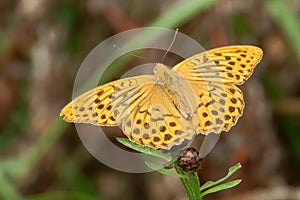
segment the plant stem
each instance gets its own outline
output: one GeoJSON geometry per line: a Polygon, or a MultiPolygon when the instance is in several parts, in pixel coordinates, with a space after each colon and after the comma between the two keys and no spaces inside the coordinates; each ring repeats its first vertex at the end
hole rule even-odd
{"type": "MultiPolygon", "coordinates": [[[[189,198],[189,200],[202,200],[200,189],[200,183],[198,177],[197,172],[188,172],[188,179],[184,178],[180,178],[181,181],[184,187],[189,198]]],[[[175,163],[175,168],[177,172],[178,173],[184,175],[185,175],[185,172],[176,164],[175,163]]]]}
{"type": "Polygon", "coordinates": [[[200,200],[202,199],[201,196],[200,187],[200,183],[199,179],[198,174],[197,172],[189,172],[190,183],[193,189],[194,194],[196,198],[196,199],[200,200]]]}

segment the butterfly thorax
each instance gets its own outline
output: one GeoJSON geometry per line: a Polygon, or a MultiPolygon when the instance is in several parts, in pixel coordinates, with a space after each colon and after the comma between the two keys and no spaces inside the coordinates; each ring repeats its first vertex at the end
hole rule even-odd
{"type": "Polygon", "coordinates": [[[169,70],[167,66],[159,63],[155,66],[154,70],[155,78],[155,83],[162,86],[168,93],[171,97],[175,106],[185,119],[190,119],[195,111],[197,106],[196,101],[193,90],[192,89],[188,82],[175,71],[170,69],[169,70]]]}

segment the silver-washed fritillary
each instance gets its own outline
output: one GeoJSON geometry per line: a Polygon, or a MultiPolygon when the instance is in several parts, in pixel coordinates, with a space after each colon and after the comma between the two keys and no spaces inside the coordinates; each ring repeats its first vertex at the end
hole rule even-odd
{"type": "Polygon", "coordinates": [[[125,134],[131,141],[158,149],[169,149],[175,145],[179,145],[185,141],[200,133],[206,135],[212,132],[217,134],[223,131],[228,131],[237,121],[242,114],[244,106],[243,94],[237,86],[244,83],[251,75],[255,67],[261,60],[263,53],[260,48],[253,46],[239,45],[241,46],[226,46],[206,51],[195,55],[181,62],[170,70],[164,64],[157,64],[154,69],[154,75],[146,75],[127,78],[115,81],[102,85],[83,94],[75,99],[63,108],[60,114],[67,122],[88,123],[103,126],[120,126],[125,134]]]}

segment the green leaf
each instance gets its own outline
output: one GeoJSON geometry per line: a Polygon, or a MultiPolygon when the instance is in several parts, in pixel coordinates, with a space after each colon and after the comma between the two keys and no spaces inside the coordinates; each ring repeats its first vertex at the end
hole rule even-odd
{"type": "Polygon", "coordinates": [[[215,182],[211,181],[206,182],[205,184],[200,187],[201,192],[202,191],[206,189],[214,186],[219,184],[227,179],[239,169],[241,168],[241,164],[239,163],[237,163],[237,164],[230,168],[228,174],[224,177],[215,182]]]}
{"type": "Polygon", "coordinates": [[[6,200],[11,199],[20,200],[22,199],[20,194],[19,193],[17,189],[14,185],[14,183],[7,179],[9,178],[5,177],[5,170],[4,172],[1,168],[0,170],[0,183],[1,187],[0,192],[0,199],[4,199],[6,200]]]}
{"type": "Polygon", "coordinates": [[[188,178],[187,176],[183,174],[179,174],[175,172],[171,171],[168,169],[162,167],[151,162],[145,161],[145,164],[150,168],[160,173],[171,176],[181,178],[186,178],[184,179],[188,178]]]}
{"type": "Polygon", "coordinates": [[[91,194],[86,193],[82,193],[73,191],[67,191],[65,192],[59,192],[45,193],[32,195],[25,198],[22,200],[54,200],[52,199],[61,200],[92,200],[96,199],[96,197],[91,195],[91,194]]]}
{"type": "Polygon", "coordinates": [[[241,179],[239,179],[237,180],[232,181],[225,183],[221,184],[207,190],[201,194],[201,197],[205,196],[205,195],[217,192],[228,189],[234,187],[240,183],[241,181],[241,179]]]}
{"type": "Polygon", "coordinates": [[[296,12],[292,9],[291,10],[292,5],[291,1],[273,0],[268,0],[263,2],[267,5],[267,7],[275,21],[285,36],[285,37],[298,58],[299,61],[300,59],[300,39],[299,34],[300,36],[300,30],[299,17],[298,17],[296,12]]]}
{"type": "Polygon", "coordinates": [[[160,151],[150,147],[144,146],[141,145],[130,141],[129,139],[123,138],[117,138],[117,141],[124,145],[130,148],[139,152],[159,158],[161,158],[165,160],[170,161],[172,160],[172,156],[169,154],[165,154],[160,151]]]}
{"type": "Polygon", "coordinates": [[[199,1],[195,0],[188,1],[184,0],[179,0],[175,2],[174,3],[169,9],[162,13],[162,15],[151,23],[150,26],[153,27],[160,27],[171,28],[171,29],[175,28],[203,12],[203,11],[207,10],[219,1],[217,0],[203,0],[199,1]]]}

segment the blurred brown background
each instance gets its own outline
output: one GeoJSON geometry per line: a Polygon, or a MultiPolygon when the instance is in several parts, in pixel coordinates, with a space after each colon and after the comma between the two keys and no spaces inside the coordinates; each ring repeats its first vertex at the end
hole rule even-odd
{"type": "MultiPolygon", "coordinates": [[[[209,196],[205,199],[245,199],[249,200],[276,199],[300,199],[300,9],[300,0],[294,0],[192,0],[188,1],[138,0],[116,0],[112,1],[96,0],[48,0],[40,1],[30,0],[10,1],[0,0],[0,158],[0,199],[132,199],[145,199],[176,200],[187,199],[182,186],[177,178],[169,177],[157,173],[131,174],[116,171],[103,165],[90,155],[82,144],[73,126],[62,121],[58,116],[61,108],[71,100],[73,83],[78,69],[85,57],[94,47],[107,38],[122,31],[134,28],[154,25],[174,29],[178,27],[179,31],[195,39],[207,49],[230,44],[250,44],[260,46],[264,52],[264,57],[252,76],[242,87],[246,103],[244,114],[235,127],[228,133],[223,134],[212,152],[204,159],[199,174],[201,181],[216,180],[226,174],[228,168],[239,161],[243,167],[234,178],[243,178],[242,184],[232,189],[209,196]]],[[[111,74],[110,80],[119,79],[117,75],[111,74]]],[[[124,65],[124,71],[129,69],[130,65],[124,65]]]]}

